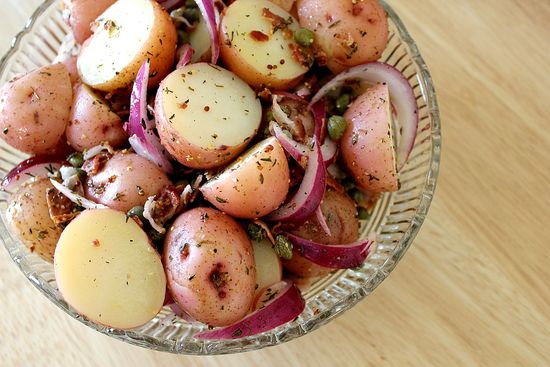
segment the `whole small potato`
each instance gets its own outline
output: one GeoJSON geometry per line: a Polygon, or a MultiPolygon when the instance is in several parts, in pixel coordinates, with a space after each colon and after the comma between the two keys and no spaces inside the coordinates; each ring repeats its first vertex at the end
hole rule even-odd
{"type": "Polygon", "coordinates": [[[24,183],[12,197],[10,200],[6,213],[7,222],[13,234],[21,240],[31,251],[36,253],[49,262],[53,262],[55,248],[62,231],[52,220],[49,213],[46,197],[46,191],[53,187],[48,178],[42,178],[35,181],[31,180],[24,183]]]}
{"type": "Polygon", "coordinates": [[[381,5],[378,0],[343,1],[339,0],[298,0],[297,3],[300,25],[315,32],[315,43],[326,55],[327,65],[333,73],[338,73],[350,67],[371,61],[375,61],[379,59],[386,46],[389,32],[386,12],[381,5]]]}
{"type": "Polygon", "coordinates": [[[359,96],[348,108],[343,117],[348,121],[348,125],[340,142],[342,158],[348,169],[352,174],[358,186],[372,192],[392,192],[398,190],[398,182],[395,150],[391,123],[392,117],[390,97],[387,85],[378,84],[359,96]]]}
{"type": "Polygon", "coordinates": [[[75,40],[79,44],[81,44],[92,35],[91,26],[97,17],[101,15],[109,6],[116,2],[116,0],[68,0],[68,5],[69,15],[68,22],[73,32],[75,40]]]}
{"type": "Polygon", "coordinates": [[[83,44],[77,63],[78,70],[82,81],[86,84],[95,89],[108,92],[120,89],[129,89],[134,81],[139,69],[146,60],[150,60],[150,73],[149,88],[155,87],[169,73],[173,66],[176,50],[177,36],[175,26],[169,15],[156,0],[118,0],[97,18],[94,34],[83,44]]]}
{"type": "Polygon", "coordinates": [[[245,316],[253,300],[256,283],[256,272],[252,245],[246,233],[240,225],[229,216],[211,208],[195,208],[180,215],[170,228],[165,240],[163,260],[167,275],[168,289],[172,297],[181,309],[197,320],[212,326],[225,326],[233,323],[245,316]]]}
{"type": "Polygon", "coordinates": [[[52,152],[63,135],[69,119],[72,101],[72,87],[67,69],[63,64],[60,63],[43,67],[9,82],[0,89],[0,138],[13,147],[29,154],[44,154],[52,152]]]}
{"type": "Polygon", "coordinates": [[[205,184],[200,189],[206,199],[217,208],[235,217],[244,218],[257,218],[267,215],[279,207],[287,196],[289,188],[289,171],[288,164],[284,150],[275,136],[262,141],[243,154],[233,163],[226,167],[224,171],[205,184]]]}
{"type": "MultiPolygon", "coordinates": [[[[90,199],[114,209],[125,212],[135,206],[143,206],[149,196],[156,195],[164,186],[172,184],[165,173],[156,165],[150,161],[134,153],[128,153],[118,152],[104,164],[96,174],[89,175],[85,186],[86,196],[90,199]]],[[[87,165],[85,162],[84,169],[87,165]]]]}
{"type": "MultiPolygon", "coordinates": [[[[358,237],[359,225],[355,203],[348,195],[327,187],[321,206],[321,210],[331,233],[329,236],[320,225],[315,214],[310,217],[303,223],[291,231],[295,235],[323,244],[334,245],[351,243],[357,240],[358,237]]],[[[327,268],[316,264],[301,256],[295,249],[291,260],[283,260],[283,266],[289,271],[295,274],[303,277],[322,276],[328,274],[332,269],[327,268]]]]}
{"type": "Polygon", "coordinates": [[[108,142],[112,147],[117,148],[125,144],[128,138],[126,133],[123,128],[123,123],[119,116],[111,110],[106,101],[91,90],[88,86],[82,84],[76,87],[70,121],[66,130],[66,136],[69,143],[73,148],[79,151],[83,151],[98,145],[104,142],[108,142]]]}

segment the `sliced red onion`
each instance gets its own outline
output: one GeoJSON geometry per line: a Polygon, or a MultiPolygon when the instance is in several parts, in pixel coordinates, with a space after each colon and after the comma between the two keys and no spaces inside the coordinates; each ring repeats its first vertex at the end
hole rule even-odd
{"type": "Polygon", "coordinates": [[[307,103],[307,101],[299,95],[291,93],[284,91],[273,91],[272,94],[278,96],[284,97],[301,102],[306,103],[307,103]]]}
{"type": "Polygon", "coordinates": [[[178,55],[181,55],[179,61],[177,65],[177,69],[183,68],[185,66],[190,62],[192,57],[194,53],[194,49],[188,44],[183,44],[178,51],[178,55]]]}
{"type": "Polygon", "coordinates": [[[325,124],[326,112],[325,107],[325,103],[323,99],[322,99],[309,106],[310,110],[314,116],[315,124],[315,129],[314,133],[316,137],[319,141],[322,141],[322,131],[325,124]]]}
{"type": "Polygon", "coordinates": [[[182,6],[185,5],[185,0],[157,0],[158,4],[159,3],[169,12],[182,6]]]}
{"type": "Polygon", "coordinates": [[[319,205],[324,195],[326,186],[326,171],[319,143],[315,138],[313,150],[308,152],[308,160],[303,179],[297,191],[291,199],[286,203],[269,215],[268,219],[272,221],[292,221],[299,222],[304,220],[312,214],[319,205]]]}
{"type": "Polygon", "coordinates": [[[316,217],[321,227],[325,233],[329,236],[331,236],[331,232],[329,227],[326,221],[321,209],[321,205],[319,205],[315,211],[316,217]]]}
{"type": "Polygon", "coordinates": [[[150,121],[147,115],[147,89],[149,77],[149,61],[145,61],[141,67],[136,78],[131,95],[129,123],[124,126],[130,136],[129,141],[130,144],[137,154],[146,158],[158,165],[163,170],[168,173],[172,173],[173,169],[169,156],[157,137],[154,132],[155,125],[154,121],[150,121]]]}
{"type": "Polygon", "coordinates": [[[11,192],[15,191],[21,184],[34,177],[46,177],[48,173],[53,173],[54,170],[58,170],[63,164],[68,164],[65,161],[63,156],[57,155],[42,155],[32,157],[25,160],[20,163],[15,167],[3,178],[1,186],[3,190],[11,192]]]}
{"type": "Polygon", "coordinates": [[[83,153],[83,158],[84,160],[88,160],[94,157],[103,151],[106,151],[112,154],[114,154],[114,150],[108,143],[105,143],[98,145],[87,150],[83,153]]]}
{"type": "MultiPolygon", "coordinates": [[[[251,313],[235,324],[225,327],[209,331],[201,332],[194,335],[195,339],[208,339],[213,340],[218,339],[235,339],[242,338],[268,331],[293,320],[301,314],[305,307],[305,301],[302,296],[300,291],[292,282],[283,280],[281,284],[277,283],[273,285],[273,289],[279,289],[275,295],[270,294],[262,307],[251,313]]],[[[265,292],[270,292],[268,287],[265,292]]]]}
{"type": "Polygon", "coordinates": [[[103,209],[108,208],[107,206],[100,204],[94,202],[74,192],[65,186],[53,179],[50,180],[53,186],[70,200],[78,205],[87,209],[103,209]]]}
{"type": "Polygon", "coordinates": [[[211,61],[212,64],[216,64],[218,60],[220,51],[219,39],[218,30],[218,24],[219,20],[216,11],[215,5],[213,0],[195,0],[205,21],[210,35],[211,41],[212,56],[211,61]]]}
{"type": "Polygon", "coordinates": [[[413,91],[407,79],[400,71],[388,64],[379,62],[372,62],[351,68],[339,74],[321,88],[311,100],[310,107],[326,95],[331,91],[342,86],[348,80],[352,79],[371,84],[382,83],[387,83],[389,88],[390,97],[397,113],[397,118],[401,127],[400,137],[401,136],[399,145],[397,149],[398,163],[398,168],[401,169],[405,164],[414,145],[418,123],[418,109],[416,99],[413,91]]]}
{"type": "MultiPolygon", "coordinates": [[[[306,155],[309,149],[304,144],[297,142],[283,132],[282,128],[275,122],[271,122],[270,129],[273,136],[275,136],[285,151],[297,162],[301,164],[302,157],[306,155]]],[[[321,147],[322,156],[326,166],[330,165],[335,159],[337,151],[337,144],[333,141],[329,139],[325,139],[325,143],[321,147]]]]}
{"type": "Polygon", "coordinates": [[[314,242],[300,237],[287,232],[282,232],[294,246],[301,256],[319,265],[334,269],[346,269],[360,266],[368,256],[373,241],[370,237],[366,239],[349,244],[339,245],[326,245],[314,242]]]}

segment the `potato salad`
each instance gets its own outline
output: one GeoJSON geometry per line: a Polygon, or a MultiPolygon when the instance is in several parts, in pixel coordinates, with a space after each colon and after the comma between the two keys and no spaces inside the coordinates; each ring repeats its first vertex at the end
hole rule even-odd
{"type": "Polygon", "coordinates": [[[64,0],[63,16],[71,29],[52,64],[13,78],[0,89],[0,139],[29,156],[4,177],[1,188],[11,194],[6,216],[12,235],[54,267],[58,290],[67,303],[86,319],[116,329],[133,329],[153,320],[164,306],[187,322],[202,323],[209,327],[194,336],[199,339],[237,339],[265,332],[299,317],[306,303],[295,283],[296,279],[325,276],[334,270],[361,267],[372,248],[373,238],[359,238],[360,221],[367,221],[380,193],[399,190],[399,175],[413,147],[418,123],[417,103],[408,80],[396,68],[379,61],[388,41],[388,14],[377,0],[98,0],[64,0]]]}

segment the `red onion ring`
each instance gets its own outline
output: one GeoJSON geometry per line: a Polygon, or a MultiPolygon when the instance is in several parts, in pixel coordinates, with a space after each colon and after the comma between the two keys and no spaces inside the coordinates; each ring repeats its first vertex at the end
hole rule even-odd
{"type": "Polygon", "coordinates": [[[236,339],[258,334],[272,329],[291,321],[300,315],[305,307],[305,301],[302,296],[300,291],[291,281],[284,281],[272,285],[273,289],[278,289],[277,295],[270,294],[268,298],[272,298],[264,303],[262,307],[251,313],[238,322],[232,325],[214,330],[201,332],[194,335],[195,339],[236,339]]]}
{"type": "Polygon", "coordinates": [[[107,206],[100,204],[94,202],[76,193],[60,183],[53,179],[50,179],[50,181],[55,188],[70,200],[78,205],[87,209],[104,209],[108,208],[107,206]]]}
{"type": "Polygon", "coordinates": [[[168,154],[153,131],[155,127],[155,122],[148,119],[147,112],[147,89],[149,77],[149,61],[145,61],[141,67],[136,78],[132,91],[130,103],[130,111],[129,122],[124,126],[130,137],[128,141],[137,154],[155,163],[164,171],[168,173],[173,172],[173,168],[168,154]]]}
{"type": "Polygon", "coordinates": [[[319,205],[324,195],[326,186],[326,169],[318,140],[315,138],[313,150],[308,152],[308,161],[303,179],[297,191],[291,199],[269,215],[267,219],[273,221],[290,221],[299,222],[304,220],[310,216],[316,209],[319,205]]]}
{"type": "Polygon", "coordinates": [[[353,67],[339,74],[321,88],[311,100],[310,107],[331,91],[342,86],[348,79],[354,79],[371,84],[382,83],[388,84],[391,99],[397,113],[397,118],[401,127],[401,136],[400,143],[397,149],[398,163],[398,168],[401,169],[405,164],[414,145],[418,124],[418,109],[416,99],[413,91],[407,79],[400,71],[388,64],[379,62],[373,62],[353,67]]]}
{"type": "Polygon", "coordinates": [[[305,258],[319,265],[334,269],[346,269],[360,266],[368,256],[373,241],[369,238],[349,244],[341,245],[326,245],[314,242],[300,237],[287,232],[282,232],[293,244],[295,249],[305,258]]]}
{"type": "Polygon", "coordinates": [[[157,2],[161,4],[161,6],[167,10],[169,12],[175,9],[179,8],[184,5],[185,5],[185,0],[157,0],[157,2]]]}
{"type": "Polygon", "coordinates": [[[49,172],[53,170],[57,170],[64,164],[68,164],[61,155],[41,155],[29,158],[21,162],[9,172],[3,179],[1,185],[2,190],[11,192],[15,191],[18,187],[32,177],[46,177],[49,172]]]}
{"type": "Polygon", "coordinates": [[[178,55],[181,55],[178,63],[176,68],[178,69],[182,68],[188,64],[189,64],[194,53],[194,49],[188,44],[181,45],[177,52],[178,55]]]}
{"type": "Polygon", "coordinates": [[[331,232],[329,227],[322,212],[320,204],[315,211],[316,217],[321,227],[325,233],[329,236],[331,236],[331,232]]]}
{"type": "Polygon", "coordinates": [[[212,64],[216,64],[218,60],[220,52],[219,38],[218,31],[218,21],[216,14],[216,9],[213,0],[195,0],[203,17],[206,22],[208,30],[210,35],[211,43],[212,56],[211,61],[212,64]]]}

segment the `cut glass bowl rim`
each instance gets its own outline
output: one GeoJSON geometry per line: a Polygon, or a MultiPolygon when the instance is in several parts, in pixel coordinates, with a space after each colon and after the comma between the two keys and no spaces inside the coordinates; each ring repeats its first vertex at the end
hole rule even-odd
{"type": "MultiPolygon", "coordinates": [[[[162,340],[131,330],[126,331],[103,327],[82,317],[69,308],[65,302],[57,298],[55,294],[44,288],[41,282],[31,270],[24,269],[10,251],[10,256],[25,275],[44,295],[65,312],[86,325],[97,331],[128,343],[150,349],[167,352],[194,355],[205,355],[234,353],[255,350],[270,346],[278,345],[309,333],[339,316],[351,308],[373,291],[392,271],[412,243],[424,221],[434,195],[439,171],[441,150],[441,124],[436,94],[430,72],[415,43],[401,20],[392,8],[384,0],[380,0],[398,32],[400,38],[408,47],[408,55],[418,67],[418,76],[423,82],[425,88],[422,92],[426,99],[428,111],[431,121],[431,156],[417,210],[412,217],[409,224],[394,251],[376,271],[372,278],[368,290],[364,287],[360,287],[334,305],[329,313],[309,324],[306,330],[300,324],[287,328],[282,333],[267,339],[263,338],[262,343],[240,343],[239,340],[233,341],[218,341],[198,340],[191,338],[183,342],[176,342],[172,340],[162,340]],[[198,348],[189,348],[189,343],[194,344],[198,348]],[[227,347],[220,347],[220,343],[226,343],[227,347]],[[217,347],[209,347],[217,343],[217,347]]],[[[22,40],[25,36],[31,33],[37,20],[47,9],[59,0],[45,0],[34,12],[26,23],[23,29],[13,38],[10,48],[0,60],[0,75],[4,72],[8,61],[17,51],[22,40]]],[[[249,341],[256,337],[252,336],[240,340],[249,341]]]]}

